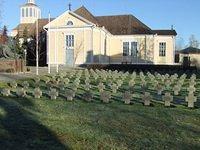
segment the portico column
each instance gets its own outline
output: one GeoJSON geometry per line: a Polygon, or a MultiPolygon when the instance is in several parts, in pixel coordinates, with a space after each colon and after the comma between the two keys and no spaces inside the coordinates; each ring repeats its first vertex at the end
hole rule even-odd
{"type": "Polygon", "coordinates": [[[94,30],[92,26],[91,29],[91,37],[90,41],[91,45],[90,43],[90,49],[91,53],[90,60],[91,62],[89,63],[93,63],[93,54],[94,56],[93,51],[93,34],[94,30]]]}
{"type": "Polygon", "coordinates": [[[101,64],[101,50],[102,46],[101,48],[102,43],[101,34],[101,28],[100,31],[100,39],[99,52],[99,64],[101,64]]]}

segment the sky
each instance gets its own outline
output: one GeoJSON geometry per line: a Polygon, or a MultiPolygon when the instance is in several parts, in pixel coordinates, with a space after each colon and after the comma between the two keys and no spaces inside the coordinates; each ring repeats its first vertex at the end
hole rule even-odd
{"type": "MultiPolygon", "coordinates": [[[[188,40],[190,35],[194,34],[196,38],[200,41],[200,0],[36,0],[36,4],[37,3],[41,9],[43,18],[48,18],[48,12],[50,11],[52,17],[56,17],[60,15],[68,9],[68,4],[71,3],[72,5],[72,11],[83,5],[95,16],[110,15],[128,14],[132,14],[148,26],[153,29],[171,29],[172,24],[173,25],[178,34],[177,39],[177,43],[184,45],[188,44],[188,40]]],[[[13,29],[15,27],[19,24],[20,16],[20,5],[24,4],[28,0],[0,0],[0,2],[4,1],[1,7],[2,14],[1,21],[1,25],[7,25],[9,30],[13,29]]]]}

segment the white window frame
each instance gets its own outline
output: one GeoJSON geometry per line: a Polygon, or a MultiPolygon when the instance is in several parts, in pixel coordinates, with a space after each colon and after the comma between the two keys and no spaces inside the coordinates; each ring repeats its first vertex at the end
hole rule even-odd
{"type": "Polygon", "coordinates": [[[166,57],[166,55],[167,43],[165,42],[159,42],[159,56],[162,57],[166,57]]]}
{"type": "Polygon", "coordinates": [[[74,48],[75,43],[74,42],[74,38],[75,38],[74,34],[66,34],[65,37],[65,42],[66,48],[74,48]]]}
{"type": "Polygon", "coordinates": [[[137,56],[138,49],[138,45],[139,46],[137,41],[133,40],[129,40],[127,41],[123,41],[122,44],[123,50],[123,56],[137,56]],[[136,52],[136,54],[134,55],[132,55],[132,43],[137,43],[136,52]],[[128,43],[128,54],[126,55],[124,55],[125,54],[124,51],[124,43],[128,43]]]}
{"type": "Polygon", "coordinates": [[[124,41],[123,44],[123,56],[129,56],[130,46],[130,42],[124,41]],[[125,51],[125,46],[126,46],[126,50],[125,51]],[[127,48],[128,48],[128,49],[127,50],[127,48]],[[126,45],[125,45],[125,44],[126,44],[126,45]]]}
{"type": "Polygon", "coordinates": [[[134,41],[130,42],[130,54],[131,56],[135,56],[136,57],[137,56],[138,48],[138,43],[139,42],[134,41]],[[136,49],[132,49],[132,43],[136,44],[137,45],[133,48],[137,48],[136,49]],[[135,50],[135,54],[132,53],[132,50],[135,50]]]}

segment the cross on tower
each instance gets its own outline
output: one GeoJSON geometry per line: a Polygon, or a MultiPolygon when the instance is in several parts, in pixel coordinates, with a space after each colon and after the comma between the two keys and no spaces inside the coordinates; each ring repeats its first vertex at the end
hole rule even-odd
{"type": "Polygon", "coordinates": [[[70,2],[68,5],[69,9],[68,7],[69,11],[71,11],[71,6],[72,6],[70,2]]]}

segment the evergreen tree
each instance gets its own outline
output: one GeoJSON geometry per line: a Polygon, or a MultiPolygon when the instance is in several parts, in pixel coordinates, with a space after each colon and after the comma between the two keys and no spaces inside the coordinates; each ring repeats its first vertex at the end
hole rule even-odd
{"type": "Polygon", "coordinates": [[[6,44],[8,41],[8,34],[7,33],[8,31],[6,26],[3,27],[2,36],[2,44],[6,44]]]}
{"type": "Polygon", "coordinates": [[[8,31],[7,28],[4,24],[3,31],[3,36],[8,37],[8,33],[7,35],[8,31]]]}

